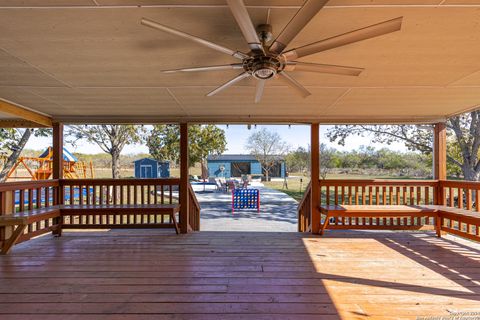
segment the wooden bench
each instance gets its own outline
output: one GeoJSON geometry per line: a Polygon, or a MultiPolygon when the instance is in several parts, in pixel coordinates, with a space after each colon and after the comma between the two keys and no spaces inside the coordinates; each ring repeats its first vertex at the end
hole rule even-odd
{"type": "MultiPolygon", "coordinates": [[[[14,230],[11,237],[5,240],[0,252],[2,254],[7,254],[22,236],[26,227],[30,224],[54,218],[54,224],[45,229],[44,227],[39,234],[33,233],[29,233],[29,238],[51,231],[57,236],[61,236],[61,232],[63,228],[91,228],[91,226],[86,226],[70,224],[64,226],[63,221],[64,216],[74,216],[107,215],[112,216],[130,214],[154,214],[169,215],[172,222],[172,226],[175,230],[176,234],[179,234],[179,227],[175,215],[180,211],[180,205],[176,204],[142,204],[132,205],[128,204],[116,205],[59,205],[19,212],[9,215],[4,215],[0,216],[0,227],[13,226],[14,230]]],[[[133,228],[139,227],[148,228],[153,228],[157,226],[146,224],[128,225],[105,224],[98,226],[102,228],[120,228],[118,227],[133,228]]],[[[162,227],[169,227],[169,224],[163,224],[162,227]]]]}
{"type": "Polygon", "coordinates": [[[427,205],[426,207],[437,211],[439,218],[440,227],[442,231],[446,232],[477,241],[479,241],[480,233],[480,212],[476,212],[469,210],[441,205],[427,205]],[[475,227],[475,230],[474,230],[470,227],[475,227]],[[462,229],[462,224],[464,228],[462,229]]]}
{"type": "MultiPolygon", "coordinates": [[[[7,254],[13,246],[20,238],[24,232],[25,228],[30,224],[46,220],[52,218],[55,220],[54,224],[47,229],[53,231],[55,235],[60,235],[59,231],[60,229],[60,218],[61,212],[59,206],[51,206],[46,208],[34,209],[15,213],[8,215],[4,215],[0,216],[0,227],[13,226],[14,230],[10,238],[6,239],[0,251],[1,254],[7,254]]],[[[36,236],[31,234],[30,237],[36,236]]]]}
{"type": "Polygon", "coordinates": [[[325,229],[409,229],[409,226],[397,225],[370,225],[362,224],[334,225],[330,225],[330,219],[333,218],[390,218],[398,218],[405,217],[416,218],[431,217],[435,219],[435,228],[437,236],[441,237],[441,222],[438,216],[438,208],[423,206],[397,205],[324,205],[320,207],[320,213],[326,215],[325,220],[320,229],[320,235],[323,235],[325,229]]]}
{"type": "MultiPolygon", "coordinates": [[[[179,227],[175,216],[180,210],[180,204],[123,204],[121,205],[110,204],[106,205],[61,205],[61,213],[62,217],[76,215],[80,216],[111,215],[109,216],[132,214],[155,214],[168,215],[172,221],[172,225],[175,229],[176,233],[179,234],[179,227]]],[[[119,228],[117,227],[134,228],[142,227],[144,228],[155,227],[155,225],[143,224],[128,224],[124,225],[112,224],[102,224],[97,227],[106,228],[119,228]]],[[[83,227],[80,225],[68,224],[63,226],[70,228],[74,228],[83,227]]]]}

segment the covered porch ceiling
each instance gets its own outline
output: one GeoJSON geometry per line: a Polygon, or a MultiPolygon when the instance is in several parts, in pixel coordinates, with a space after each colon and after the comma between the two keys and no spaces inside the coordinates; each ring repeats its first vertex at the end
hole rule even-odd
{"type": "MultiPolygon", "coordinates": [[[[205,97],[206,93],[239,74],[238,70],[190,74],[162,74],[163,69],[234,63],[238,60],[188,41],[140,25],[140,18],[145,17],[233,49],[248,52],[248,47],[229,9],[223,0],[28,0],[22,1],[0,0],[0,98],[50,117],[55,121],[93,123],[97,122],[144,123],[185,121],[198,122],[277,122],[366,123],[439,122],[450,116],[477,108],[480,102],[480,0],[331,0],[289,46],[296,47],[400,16],[404,17],[401,31],[305,57],[301,61],[366,68],[359,77],[320,74],[297,71],[290,73],[313,94],[304,99],[279,80],[268,82],[261,103],[254,104],[255,81],[246,79],[213,97],[205,97]]],[[[245,0],[254,25],[266,23],[268,11],[275,36],[284,27],[302,4],[303,0],[245,0]]],[[[16,117],[0,111],[0,120],[11,121],[16,117]]]]}

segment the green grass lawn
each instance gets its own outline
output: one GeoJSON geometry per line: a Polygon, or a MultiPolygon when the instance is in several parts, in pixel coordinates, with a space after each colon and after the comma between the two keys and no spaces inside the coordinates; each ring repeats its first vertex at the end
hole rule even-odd
{"type": "Polygon", "coordinates": [[[288,180],[288,189],[285,188],[283,181],[274,181],[264,182],[264,185],[267,187],[278,190],[285,193],[298,201],[300,201],[308,184],[310,181],[310,177],[301,177],[302,181],[300,181],[300,177],[289,177],[288,180]]]}

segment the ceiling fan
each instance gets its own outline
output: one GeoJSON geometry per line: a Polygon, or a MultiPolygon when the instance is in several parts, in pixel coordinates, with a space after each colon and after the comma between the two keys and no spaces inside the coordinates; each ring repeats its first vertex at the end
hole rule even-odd
{"type": "Polygon", "coordinates": [[[165,73],[209,71],[230,70],[241,70],[240,74],[207,94],[207,96],[212,96],[245,78],[253,76],[257,80],[256,84],[255,103],[259,102],[263,94],[266,81],[278,78],[282,79],[303,97],[308,97],[311,93],[291,76],[288,72],[293,71],[303,71],[353,76],[357,76],[365,69],[345,66],[312,63],[297,61],[297,59],[313,54],[386,34],[400,30],[403,16],[325,39],[293,49],[285,50],[289,44],[307,24],[324,6],[329,0],[307,0],[273,42],[272,25],[262,24],[255,28],[244,4],[243,0],[226,0],[229,7],[251,51],[247,53],[232,50],[220,45],[145,18],[141,19],[142,24],[198,43],[241,60],[241,62],[232,64],[196,67],[167,70],[162,70],[165,73]]]}

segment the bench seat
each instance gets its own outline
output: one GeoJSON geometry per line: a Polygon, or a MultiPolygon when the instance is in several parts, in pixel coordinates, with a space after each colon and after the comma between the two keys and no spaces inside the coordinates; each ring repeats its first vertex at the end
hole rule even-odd
{"type": "Polygon", "coordinates": [[[442,214],[442,216],[459,216],[464,217],[464,218],[473,222],[479,222],[480,220],[480,214],[479,212],[475,212],[471,210],[463,209],[452,207],[441,205],[425,205],[424,207],[432,209],[442,214]]]}
{"type": "MultiPolygon", "coordinates": [[[[438,208],[410,205],[325,205],[319,207],[321,214],[326,215],[326,218],[320,229],[320,234],[323,235],[325,229],[330,228],[330,218],[334,217],[353,218],[394,218],[409,217],[414,218],[431,217],[435,219],[435,226],[438,236],[440,236],[440,222],[438,216],[438,208]]],[[[354,227],[364,229],[376,229],[380,228],[385,229],[396,229],[409,228],[406,226],[393,226],[387,225],[383,226],[361,225],[346,225],[344,226],[332,226],[332,228],[337,228],[350,229],[354,227]]]]}
{"type": "Polygon", "coordinates": [[[469,210],[452,207],[441,205],[431,205],[427,206],[424,206],[437,210],[440,220],[441,230],[450,233],[476,241],[480,240],[479,239],[480,233],[480,212],[476,212],[469,210]],[[472,226],[476,226],[475,230],[472,230],[472,226]],[[463,230],[461,229],[463,224],[463,230]]]}
{"type": "MultiPolygon", "coordinates": [[[[52,230],[56,236],[60,236],[62,228],[69,227],[67,228],[83,227],[74,225],[63,225],[63,217],[68,216],[118,215],[133,214],[156,214],[169,215],[173,223],[161,225],[164,227],[174,227],[176,234],[180,233],[179,227],[175,216],[180,210],[180,204],[104,204],[102,205],[58,205],[14,213],[10,215],[4,215],[0,216],[0,227],[13,226],[14,230],[11,237],[5,240],[1,249],[1,254],[7,254],[22,235],[26,227],[30,224],[52,218],[55,219],[54,225],[42,230],[40,234],[52,230]]],[[[139,227],[138,226],[108,224],[99,226],[103,228],[139,227]]],[[[156,226],[143,225],[142,227],[147,228],[156,226]]]]}
{"type": "Polygon", "coordinates": [[[11,236],[3,244],[0,253],[3,254],[7,254],[22,235],[26,227],[30,224],[46,220],[52,218],[56,220],[53,225],[48,228],[54,231],[56,234],[60,227],[60,219],[55,219],[60,217],[61,213],[61,209],[60,206],[51,206],[49,207],[34,209],[0,216],[0,226],[4,227],[7,226],[13,226],[15,227],[11,236]]]}

